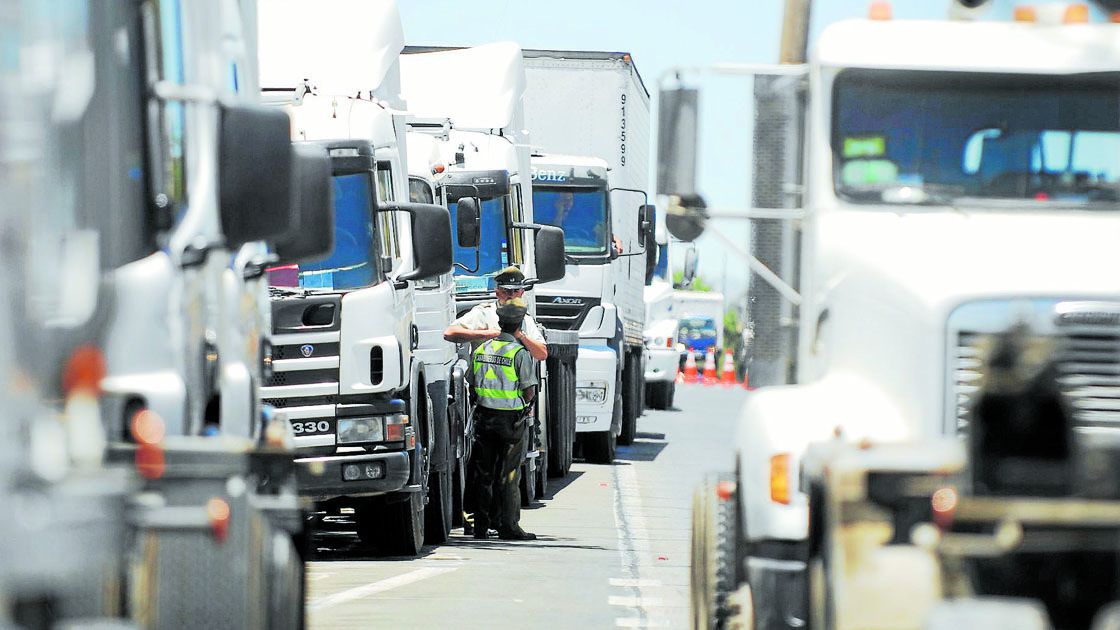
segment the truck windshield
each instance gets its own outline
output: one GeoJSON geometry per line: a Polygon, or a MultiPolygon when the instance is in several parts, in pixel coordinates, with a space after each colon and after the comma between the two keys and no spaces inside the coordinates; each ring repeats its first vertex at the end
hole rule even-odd
{"type": "MultiPolygon", "coordinates": [[[[460,292],[483,292],[493,290],[492,277],[500,270],[508,265],[508,236],[509,232],[506,220],[504,196],[481,199],[480,217],[481,221],[479,248],[462,247],[453,238],[453,248],[454,262],[459,264],[453,268],[456,290],[460,292]],[[471,269],[475,267],[476,251],[478,255],[478,267],[476,271],[467,271],[458,265],[471,269]]],[[[453,226],[457,223],[457,203],[453,202],[448,205],[453,226]]]]}
{"type": "Polygon", "coordinates": [[[699,350],[703,350],[716,343],[717,330],[713,318],[687,317],[679,319],[678,341],[687,347],[699,350]]]}
{"type": "Polygon", "coordinates": [[[848,70],[840,74],[835,81],[832,147],[836,190],[841,197],[857,203],[950,203],[961,197],[995,200],[1026,200],[1044,205],[1116,208],[1120,197],[1120,75],[1049,76],[848,70]]]}
{"type": "Polygon", "coordinates": [[[344,290],[364,287],[376,284],[377,276],[373,262],[375,248],[373,219],[373,186],[368,174],[360,173],[333,177],[335,219],[334,228],[334,249],[325,260],[299,266],[298,281],[300,288],[313,289],[344,290]]]}
{"type": "Polygon", "coordinates": [[[603,189],[587,187],[547,187],[534,185],[533,190],[534,217],[536,222],[561,227],[565,237],[565,251],[572,255],[606,255],[609,235],[607,223],[606,194],[603,189]]]}

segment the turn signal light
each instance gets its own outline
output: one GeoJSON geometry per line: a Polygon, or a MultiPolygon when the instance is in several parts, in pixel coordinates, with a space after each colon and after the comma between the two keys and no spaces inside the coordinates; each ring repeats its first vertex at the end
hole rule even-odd
{"type": "Polygon", "coordinates": [[[869,7],[869,20],[882,21],[890,20],[892,17],[892,8],[889,2],[876,1],[871,3],[869,7]]]}
{"type": "Polygon", "coordinates": [[[1087,4],[1079,3],[1068,6],[1065,11],[1063,18],[1063,22],[1067,24],[1077,23],[1078,24],[1089,23],[1089,9],[1087,4]]]}
{"type": "Polygon", "coordinates": [[[1014,8],[1013,17],[1014,21],[1019,22],[1027,22],[1032,23],[1037,21],[1037,13],[1034,7],[1030,6],[1018,6],[1014,8]]]}
{"type": "Polygon", "coordinates": [[[164,439],[166,430],[161,417],[150,409],[142,409],[133,415],[130,424],[130,432],[135,443],[143,445],[156,445],[164,439]]]}
{"type": "Polygon", "coordinates": [[[230,515],[231,511],[229,505],[225,500],[215,497],[208,501],[206,509],[213,536],[218,542],[223,543],[227,540],[229,531],[230,515]]]}
{"type": "Polygon", "coordinates": [[[959,502],[959,496],[955,489],[951,487],[946,487],[937,490],[931,497],[932,516],[935,524],[943,531],[947,529],[952,524],[959,502]]]}
{"type": "Polygon", "coordinates": [[[771,457],[770,462],[770,495],[773,502],[779,503],[787,505],[790,503],[790,492],[789,463],[790,457],[788,453],[781,453],[771,457]]]}
{"type": "Polygon", "coordinates": [[[1120,23],[1120,10],[1110,13],[1110,22],[1115,23],[1120,23]]]}

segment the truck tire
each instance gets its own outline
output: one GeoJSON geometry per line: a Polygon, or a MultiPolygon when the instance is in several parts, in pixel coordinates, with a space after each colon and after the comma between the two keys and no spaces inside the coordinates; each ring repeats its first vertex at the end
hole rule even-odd
{"type": "MultiPolygon", "coordinates": [[[[616,450],[616,437],[611,428],[605,431],[595,432],[589,432],[582,434],[582,448],[588,462],[595,464],[612,464],[615,458],[616,450]]],[[[622,414],[622,398],[620,393],[616,398],[614,406],[614,415],[616,419],[622,414]]]]}
{"type": "Polygon", "coordinates": [[[452,526],[453,510],[453,494],[452,471],[433,471],[429,475],[428,501],[424,514],[425,519],[424,532],[424,539],[432,544],[441,544],[447,541],[452,526]]]}
{"type": "Polygon", "coordinates": [[[549,438],[549,431],[542,431],[540,435],[541,443],[539,447],[544,452],[544,456],[538,457],[536,472],[534,480],[535,484],[535,494],[537,499],[544,499],[547,493],[548,488],[549,466],[549,457],[548,455],[551,451],[551,441],[549,438]]]}
{"type": "Polygon", "coordinates": [[[721,473],[708,475],[697,489],[693,500],[692,553],[690,588],[690,615],[693,630],[726,630],[732,612],[728,597],[738,588],[736,567],[737,559],[736,494],[733,490],[728,498],[720,498],[719,491],[721,484],[734,484],[734,475],[721,473]]]}
{"type": "Polygon", "coordinates": [[[575,435],[575,371],[574,364],[568,361],[554,361],[554,374],[550,379],[550,395],[554,412],[550,418],[548,442],[548,468],[550,476],[563,477],[567,475],[572,464],[575,435]]]}
{"type": "Polygon", "coordinates": [[[657,382],[647,384],[646,388],[650,408],[658,410],[667,410],[671,408],[673,397],[675,390],[675,383],[671,382],[657,382]]]}
{"type": "Polygon", "coordinates": [[[627,446],[632,444],[636,436],[636,425],[640,410],[639,406],[640,402],[640,379],[638,373],[640,363],[633,353],[627,353],[622,378],[622,419],[620,433],[617,440],[618,444],[627,446]]]}
{"type": "Polygon", "coordinates": [[[407,556],[414,557],[419,555],[424,543],[424,510],[423,497],[420,492],[410,492],[406,500],[393,503],[388,505],[384,515],[385,531],[385,537],[379,546],[392,555],[407,556]]]}
{"type": "Polygon", "coordinates": [[[455,462],[455,467],[452,476],[452,527],[464,527],[466,466],[467,462],[466,460],[467,456],[464,452],[462,457],[458,458],[455,462]]]}

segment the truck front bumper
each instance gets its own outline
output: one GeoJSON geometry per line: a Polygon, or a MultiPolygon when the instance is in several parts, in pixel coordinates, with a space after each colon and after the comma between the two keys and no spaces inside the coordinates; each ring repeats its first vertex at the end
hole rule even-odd
{"type": "Polygon", "coordinates": [[[605,345],[590,345],[585,342],[580,344],[576,364],[576,432],[591,432],[611,430],[612,424],[618,361],[616,351],[605,345]]]}
{"type": "Polygon", "coordinates": [[[297,458],[295,462],[300,496],[318,500],[325,500],[344,496],[355,497],[374,496],[402,490],[407,486],[410,475],[411,465],[408,451],[335,455],[319,457],[297,458]]]}
{"type": "Polygon", "coordinates": [[[646,362],[644,375],[646,382],[674,382],[678,373],[680,353],[674,348],[646,348],[646,362]]]}

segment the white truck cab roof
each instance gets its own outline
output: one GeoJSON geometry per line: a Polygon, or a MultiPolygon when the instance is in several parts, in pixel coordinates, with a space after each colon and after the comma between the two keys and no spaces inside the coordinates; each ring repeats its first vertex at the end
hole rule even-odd
{"type": "Polygon", "coordinates": [[[823,30],[811,54],[811,61],[822,66],[837,67],[1042,74],[1064,74],[1120,71],[1120,24],[1053,24],[1021,22],[923,20],[879,20],[855,19],[834,23],[823,30]]]}
{"type": "Polygon", "coordinates": [[[395,0],[334,0],[325,8],[324,4],[299,0],[262,0],[258,6],[260,81],[261,88],[294,88],[307,79],[324,94],[353,95],[358,92],[368,93],[382,85],[404,47],[404,33],[398,8],[395,0]],[[306,42],[309,34],[331,34],[315,42],[306,42]]]}
{"type": "Polygon", "coordinates": [[[514,42],[499,42],[469,48],[407,54],[400,56],[402,93],[408,104],[409,112],[420,117],[437,117],[450,119],[455,128],[487,130],[505,128],[515,123],[525,90],[525,75],[520,47],[514,42]]]}

